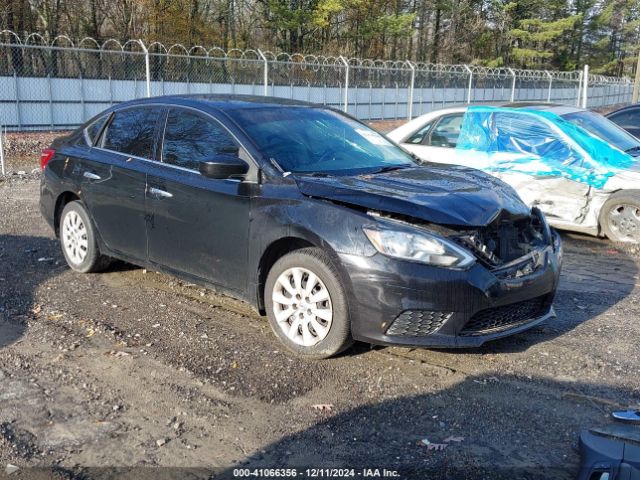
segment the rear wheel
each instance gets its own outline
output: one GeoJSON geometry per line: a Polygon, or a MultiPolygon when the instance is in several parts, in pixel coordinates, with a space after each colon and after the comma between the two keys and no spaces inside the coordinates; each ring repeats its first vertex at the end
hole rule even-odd
{"type": "Polygon", "coordinates": [[[603,231],[608,238],[617,242],[640,242],[640,192],[636,191],[622,191],[613,194],[603,205],[600,215],[600,221],[603,231]]]}
{"type": "Polygon", "coordinates": [[[109,257],[100,254],[96,240],[95,231],[84,205],[79,201],[72,201],[65,206],[61,214],[60,220],[59,235],[63,253],[68,264],[73,270],[83,273],[87,273],[101,271],[108,267],[110,261],[109,257]]]}
{"type": "Polygon", "coordinates": [[[338,272],[328,255],[319,248],[305,248],[283,256],[273,266],[268,275],[265,288],[265,303],[270,324],[275,334],[289,350],[308,358],[326,358],[337,354],[351,345],[350,324],[346,295],[338,272]]]}

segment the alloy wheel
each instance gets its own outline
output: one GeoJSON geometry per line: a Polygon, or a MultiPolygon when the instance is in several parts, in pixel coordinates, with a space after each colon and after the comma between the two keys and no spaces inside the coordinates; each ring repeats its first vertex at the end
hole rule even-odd
{"type": "Polygon", "coordinates": [[[608,217],[608,225],[611,231],[617,235],[619,241],[636,241],[640,240],[640,209],[637,205],[624,204],[620,204],[614,206],[610,211],[608,217]]]}
{"type": "Polygon", "coordinates": [[[312,271],[305,268],[298,267],[286,270],[278,277],[274,285],[272,294],[273,310],[278,326],[289,339],[298,345],[308,347],[315,345],[324,339],[329,332],[333,318],[333,310],[329,292],[320,278],[312,271]]]}
{"type": "Polygon", "coordinates": [[[86,257],[88,250],[88,239],[87,230],[83,220],[77,212],[70,210],[64,218],[62,229],[62,238],[65,251],[69,260],[76,265],[80,265],[86,257]]]}

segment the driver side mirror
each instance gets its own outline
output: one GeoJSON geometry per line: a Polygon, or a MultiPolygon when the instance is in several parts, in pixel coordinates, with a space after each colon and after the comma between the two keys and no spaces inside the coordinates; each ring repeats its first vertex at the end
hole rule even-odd
{"type": "Polygon", "coordinates": [[[245,175],[249,169],[249,165],[238,157],[239,148],[225,148],[221,153],[214,156],[209,160],[200,163],[199,168],[200,173],[207,178],[218,179],[225,179],[236,176],[245,175]]]}

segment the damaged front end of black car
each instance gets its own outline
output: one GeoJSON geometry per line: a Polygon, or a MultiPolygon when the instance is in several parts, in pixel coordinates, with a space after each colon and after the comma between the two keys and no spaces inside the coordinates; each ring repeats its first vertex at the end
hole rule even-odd
{"type": "Polygon", "coordinates": [[[523,331],[555,315],[552,305],[561,269],[562,247],[559,235],[549,227],[543,215],[537,208],[529,209],[509,186],[481,172],[469,168],[431,164],[421,167],[400,169],[378,174],[319,178],[300,175],[297,179],[298,188],[306,196],[331,202],[337,206],[366,215],[361,228],[371,247],[363,254],[338,251],[339,259],[349,276],[353,291],[352,332],[354,338],[372,343],[438,347],[476,347],[487,341],[523,331]]]}

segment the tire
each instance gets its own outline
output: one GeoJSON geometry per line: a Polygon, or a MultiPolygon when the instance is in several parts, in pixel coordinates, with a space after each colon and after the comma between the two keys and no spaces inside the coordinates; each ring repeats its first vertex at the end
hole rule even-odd
{"type": "Polygon", "coordinates": [[[339,273],[327,254],[319,248],[304,248],[285,255],[275,262],[268,274],[265,287],[265,304],[270,324],[275,334],[288,349],[302,357],[313,359],[319,359],[331,357],[346,349],[353,343],[350,332],[350,320],[346,293],[339,273]],[[314,283],[309,287],[310,279],[314,283]],[[294,321],[297,326],[294,331],[294,321]]]}
{"type": "Polygon", "coordinates": [[[603,205],[600,214],[600,223],[603,233],[611,240],[617,242],[631,242],[640,243],[640,191],[621,191],[613,194],[610,197],[603,205]]]}
{"type": "Polygon", "coordinates": [[[83,204],[79,201],[73,201],[66,204],[60,216],[59,229],[59,234],[62,251],[66,261],[70,268],[80,273],[89,273],[101,271],[108,267],[111,259],[101,254],[96,241],[95,229],[83,204]]]}

